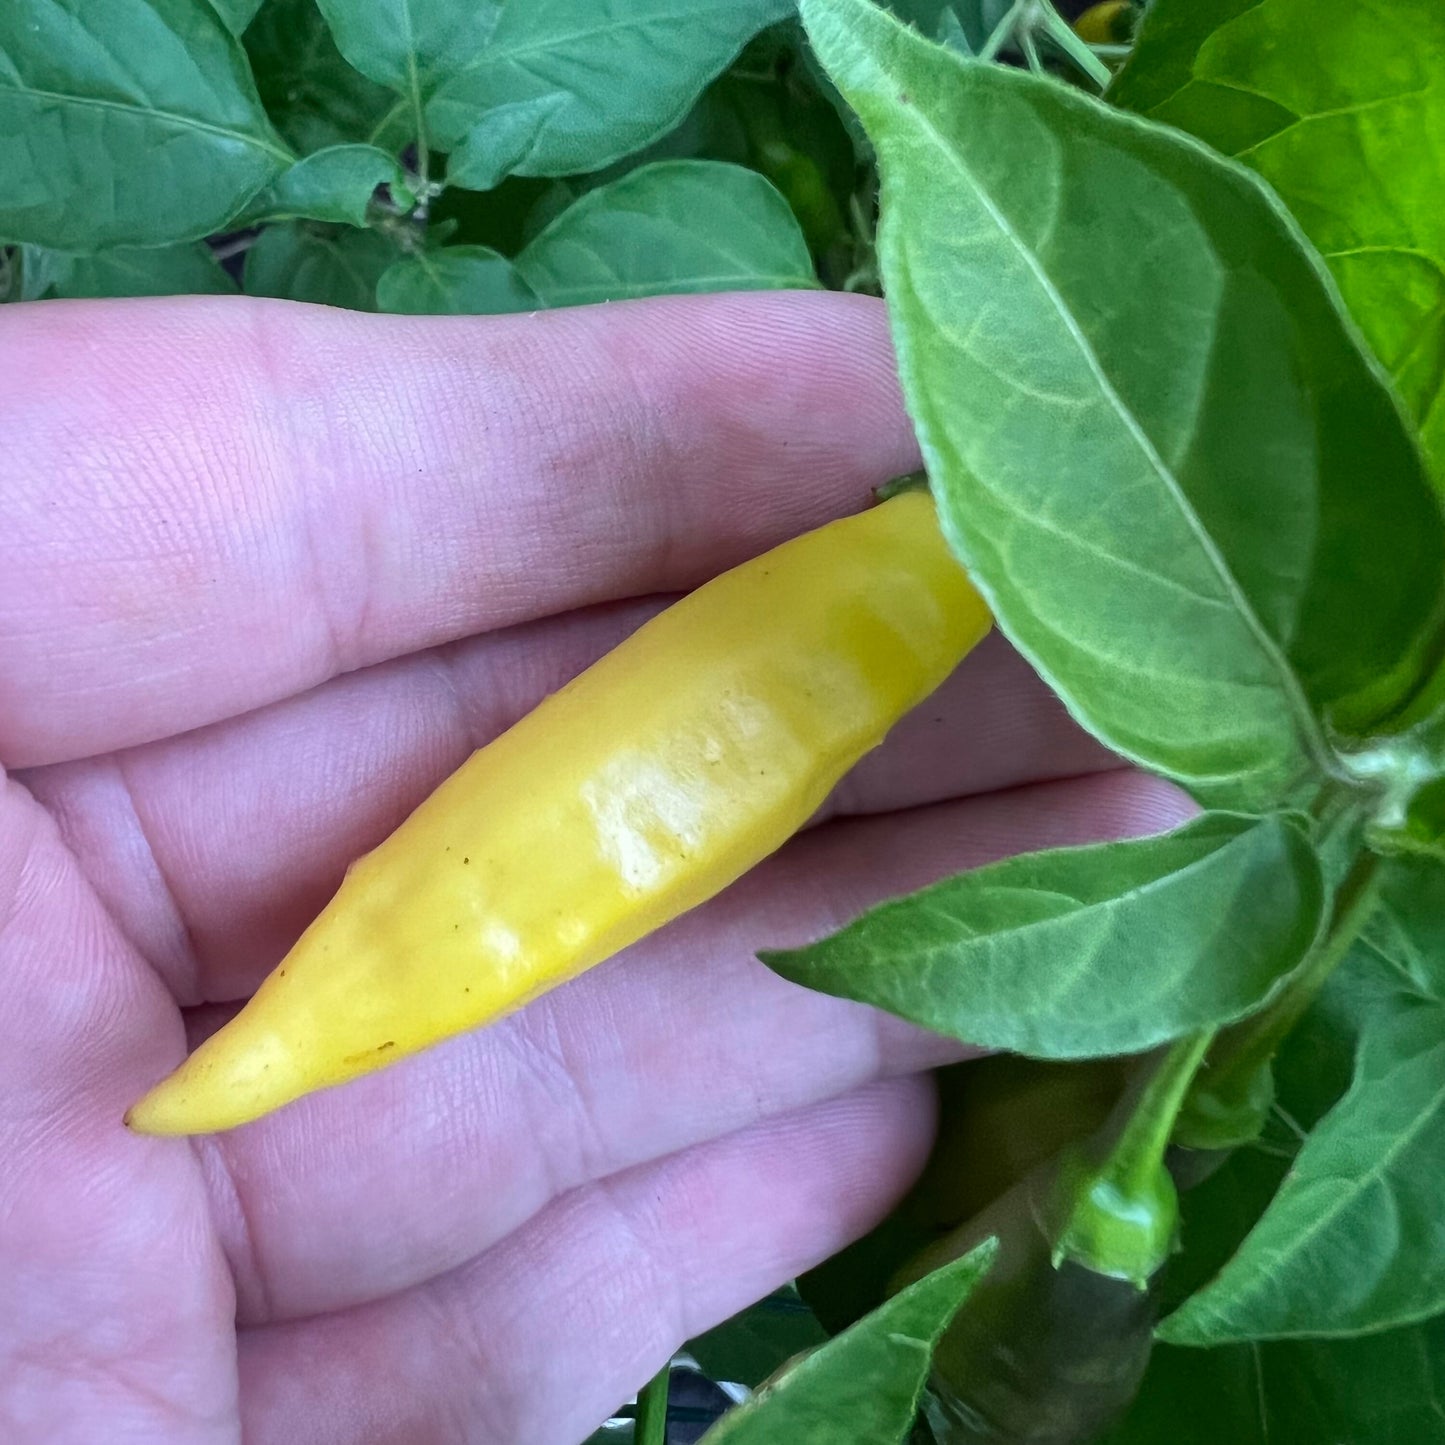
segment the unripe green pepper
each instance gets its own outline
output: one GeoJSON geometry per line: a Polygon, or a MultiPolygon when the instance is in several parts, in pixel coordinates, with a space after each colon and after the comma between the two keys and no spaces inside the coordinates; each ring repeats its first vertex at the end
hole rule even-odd
{"type": "MultiPolygon", "coordinates": [[[[939,1445],[1084,1445],[1110,1424],[1130,1403],[1147,1366],[1157,1310],[1155,1291],[1058,1255],[1059,1241],[1046,1221],[1057,1209],[1057,1194],[1066,1184],[1066,1157],[1043,1165],[977,1217],[920,1255],[892,1281],[897,1290],[991,1237],[998,1239],[998,1256],[940,1340],[934,1355],[928,1417],[939,1445]]],[[[1152,1240],[1172,1239],[1176,1206],[1170,1190],[1159,1199],[1133,1198],[1124,1213],[1152,1240]]],[[[1084,1235],[1100,1236],[1099,1222],[1118,1216],[1107,1201],[1094,1200],[1074,1224],[1084,1235]]]]}
{"type": "Polygon", "coordinates": [[[919,1180],[893,1213],[865,1236],[801,1277],[799,1290],[827,1331],[838,1333],[884,1300],[890,1277],[909,1259],[981,1212],[1041,1164],[1098,1130],[1106,1122],[1126,1083],[1127,1071],[1120,1061],[1045,1062],[1003,1053],[950,1065],[936,1072],[939,1101],[938,1133],[932,1153],[919,1180]]]}
{"type": "Polygon", "coordinates": [[[940,1445],[1087,1445],[1127,1407],[1147,1366],[1155,1317],[1157,1286],[1176,1239],[1179,1199],[1164,1159],[1175,1119],[1210,1038],[1204,1033],[1173,1044],[1156,1065],[1141,1071],[1104,1126],[1082,1145],[1072,1145],[1040,1166],[976,1218],[921,1252],[890,1283],[899,1290],[992,1236],[998,1240],[998,1256],[943,1335],[933,1358],[929,1420],[940,1445]]]}

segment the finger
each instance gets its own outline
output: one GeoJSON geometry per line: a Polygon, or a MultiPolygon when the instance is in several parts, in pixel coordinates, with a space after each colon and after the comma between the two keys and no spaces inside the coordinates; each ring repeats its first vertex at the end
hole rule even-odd
{"type": "MultiPolygon", "coordinates": [[[[383,839],[473,748],[491,739],[622,637],[660,603],[619,605],[522,626],[365,670],[244,717],[101,759],[58,765],[25,774],[27,784],[61,821],[64,835],[116,916],[186,1004],[248,997],[335,890],[348,863],[383,839]]],[[[992,638],[843,783],[828,811],[854,813],[886,811],[1117,764],[1080,730],[1028,666],[998,638],[992,638]]]]}
{"type": "Polygon", "coordinates": [[[250,1332],[241,1341],[243,1425],[254,1445],[306,1440],[313,1445],[412,1445],[574,1445],[651,1376],[681,1344],[826,1257],[878,1221],[921,1166],[932,1134],[932,1095],[924,1079],[911,1078],[880,1085],[760,1125],[573,1192],[467,1267],[393,1300],[325,1318],[250,1332]]]}
{"type": "Polygon", "coordinates": [[[919,810],[918,814],[833,822],[804,837],[705,907],[510,1018],[340,1088],[311,1097],[251,1126],[198,1142],[236,1280],[241,1318],[251,1323],[310,1314],[386,1295],[451,1268],[512,1231],[553,1198],[589,1181],[888,1076],[930,1067],[966,1051],[870,1008],[791,986],[755,961],[756,948],[802,943],[831,931],[873,903],[1001,855],[1035,847],[1154,831],[1175,821],[1188,806],[1174,789],[1138,774],[1116,773],[919,810]]]}
{"type": "Polygon", "coordinates": [[[205,1219],[206,1198],[194,1158],[184,1151],[158,1150],[121,1127],[120,1112],[180,1040],[173,1007],[160,984],[115,930],[37,805],[0,771],[0,1161],[0,1439],[11,1445],[90,1440],[126,1445],[221,1445],[234,1440],[235,1368],[229,1336],[234,1307],[228,1271],[205,1219]]]}
{"type": "Polygon", "coordinates": [[[896,386],[881,304],[822,292],[669,298],[508,318],[382,317],[232,297],[8,309],[0,315],[0,351],[27,357],[0,392],[0,490],[8,500],[0,542],[0,758],[13,767],[90,754],[181,731],[303,690],[339,672],[497,626],[619,596],[686,587],[809,526],[866,504],[870,486],[917,462],[896,386]]]}

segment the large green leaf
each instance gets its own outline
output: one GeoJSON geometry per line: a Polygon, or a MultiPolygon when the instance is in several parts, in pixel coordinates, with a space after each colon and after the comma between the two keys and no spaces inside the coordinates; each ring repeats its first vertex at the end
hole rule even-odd
{"type": "Polygon", "coordinates": [[[1445,486],[1445,203],[1445,5],[1438,0],[1229,0],[1153,0],[1133,54],[1110,88],[1116,102],[1190,131],[1261,172],[1282,196],[1328,261],[1352,311],[1419,422],[1440,483],[1445,486]]]}
{"type": "Polygon", "coordinates": [[[266,227],[247,254],[242,281],[247,294],[310,302],[364,311],[376,310],[376,287],[381,274],[399,257],[396,245],[375,231],[348,228],[331,234],[301,223],[283,223],[266,227]]]}
{"type": "Polygon", "coordinates": [[[341,54],[360,72],[400,97],[373,134],[419,142],[423,163],[432,140],[426,117],[427,100],[441,81],[476,59],[496,29],[503,13],[502,0],[327,0],[318,0],[341,54]]]}
{"type": "Polygon", "coordinates": [[[559,216],[517,256],[517,269],[547,305],[562,306],[664,293],[817,286],[807,244],[789,204],[764,177],[743,167],[708,161],[684,160],[653,163],[584,195],[559,216]]]}
{"type": "Polygon", "coordinates": [[[54,255],[47,296],[65,298],[120,297],[232,293],[238,288],[204,243],[194,242],[165,247],[116,249],[87,256],[54,255]]]}
{"type": "Polygon", "coordinates": [[[244,38],[266,110],[282,135],[300,152],[307,153],[333,145],[370,140],[394,102],[390,92],[349,65],[338,50],[315,0],[266,0],[244,38]]]}
{"type": "Polygon", "coordinates": [[[1201,1345],[1296,1336],[1344,1336],[1414,1323],[1445,1311],[1445,1214],[1440,1207],[1440,1167],[1445,1155],[1445,1005],[1401,989],[1389,1008],[1377,1008],[1363,1026],[1353,1083],[1344,1097],[1313,1129],[1266,1213],[1216,1278],[1192,1296],[1160,1328],[1160,1337],[1174,1344],[1201,1345]]]}
{"type": "Polygon", "coordinates": [[[377,306],[381,311],[416,314],[493,314],[535,310],[542,305],[510,261],[488,247],[456,246],[409,256],[394,262],[381,276],[377,286],[377,306]]]}
{"type": "Polygon", "coordinates": [[[1445,1436],[1445,1316],[1431,1322],[1370,1337],[1338,1341],[1294,1341],[1203,1350],[1157,1347],[1139,1396],[1127,1418],[1100,1445],[1326,1445],[1430,1445],[1445,1436]]]}
{"type": "Polygon", "coordinates": [[[1357,345],[1322,267],[1275,196],[1251,173],[1170,130],[1113,110],[1051,80],[965,60],[922,39],[864,0],[804,0],[803,13],[821,57],[867,126],[880,155],[884,197],[879,253],[905,390],[950,538],[1010,635],[1082,720],[1114,748],[1178,779],[1217,806],[1268,806],[1335,770],[1325,726],[1347,734],[1375,727],[1419,687],[1441,617],[1445,532],[1416,447],[1389,389],[1357,345]]]}
{"type": "Polygon", "coordinates": [[[450,151],[448,178],[455,184],[486,190],[508,174],[557,175],[594,170],[645,145],[678,123],[709,81],[719,73],[753,34],[792,11],[788,0],[515,0],[504,6],[484,44],[450,42],[449,74],[426,109],[426,119],[439,146],[450,151]]]}
{"type": "Polygon", "coordinates": [[[404,177],[398,160],[376,147],[364,144],[345,144],[318,149],[295,163],[248,204],[244,217],[247,222],[274,219],[306,218],[361,226],[366,224],[370,203],[377,188],[385,185],[400,193],[404,177]]]}
{"type": "Polygon", "coordinates": [[[0,240],[27,241],[76,252],[198,239],[222,227],[254,193],[293,159],[266,119],[241,48],[214,10],[199,0],[6,0],[0,7],[0,188],[0,240]]]}
{"type": "Polygon", "coordinates": [[[918,1281],[788,1370],[772,1385],[720,1421],[705,1437],[707,1445],[833,1445],[902,1445],[914,1422],[935,1343],[994,1257],[994,1246],[989,1240],[967,1255],[918,1281]]]}
{"type": "Polygon", "coordinates": [[[1192,1031],[1222,1024],[1252,1011],[1307,954],[1322,922],[1324,894],[1317,858],[1299,825],[1287,818],[1205,814],[1167,835],[1017,856],[956,877],[871,911],[826,941],[762,958],[785,978],[814,989],[871,1004],[971,1043],[1046,1058],[1082,1058],[1144,1051],[1192,1031]]]}

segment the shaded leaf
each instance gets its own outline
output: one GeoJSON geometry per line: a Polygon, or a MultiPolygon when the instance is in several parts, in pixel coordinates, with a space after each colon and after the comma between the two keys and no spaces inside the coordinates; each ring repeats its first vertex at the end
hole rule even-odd
{"type": "Polygon", "coordinates": [[[1193,1031],[1221,1024],[1253,1011],[1305,956],[1318,933],[1325,905],[1317,858],[1302,830],[1288,818],[1207,814],[1166,835],[1016,856],[955,877],[874,909],[829,939],[795,951],[760,955],[780,975],[807,987],[881,1007],[933,1030],[985,1047],[1059,1059],[1141,1052],[1193,1031]]]}
{"type": "Polygon", "coordinates": [[[248,205],[243,220],[248,223],[261,220],[303,218],[365,226],[370,202],[378,187],[386,185],[403,192],[403,172],[398,160],[378,148],[362,144],[347,144],[320,149],[296,162],[248,205]]]}
{"type": "Polygon", "coordinates": [[[1110,109],[1050,80],[966,61],[924,40],[863,0],[805,0],[803,11],[819,51],[878,145],[884,185],[879,253],[905,390],[949,536],[1008,633],[1089,728],[1116,749],[1178,779],[1213,804],[1260,807],[1313,789],[1336,768],[1322,723],[1344,734],[1371,729],[1419,687],[1441,619],[1445,528],[1395,399],[1359,348],[1321,268],[1283,208],[1256,177],[1173,132],[1110,109]]]}
{"type": "Polygon", "coordinates": [[[302,154],[335,145],[372,140],[377,128],[394,104],[391,93],[353,68],[339,52],[315,0],[266,0],[244,39],[263,103],[279,132],[302,154]]]}
{"type": "Polygon", "coordinates": [[[1391,858],[1381,864],[1377,906],[1363,929],[1364,941],[1398,972],[1396,983],[1405,982],[1416,992],[1445,1005],[1445,865],[1433,858],[1391,858]]]}
{"type": "Polygon", "coordinates": [[[376,282],[398,255],[396,246],[379,232],[347,228],[331,235],[302,223],[287,222],[266,227],[247,254],[243,275],[244,290],[249,294],[332,305],[362,311],[376,310],[376,282]]]}
{"type": "Polygon", "coordinates": [[[49,0],[8,0],[0,9],[0,154],[0,238],[78,251],[198,239],[220,228],[293,158],[267,122],[242,50],[214,10],[196,0],[86,0],[82,7],[49,0]]]}
{"type": "Polygon", "coordinates": [[[782,1439],[794,1445],[902,1445],[912,1426],[928,1372],[933,1346],[994,1257],[991,1240],[907,1288],[787,1371],[772,1385],[721,1420],[706,1436],[707,1445],[774,1445],[782,1439]]]}
{"type": "Polygon", "coordinates": [[[922,33],[966,54],[976,54],[1009,12],[1011,0],[887,0],[887,8],[922,33]]]}
{"type": "Polygon", "coordinates": [[[1445,1323],[1445,1318],[1370,1337],[1336,1341],[1294,1341],[1199,1350],[1157,1346],[1136,1403],[1124,1422],[1104,1438],[1103,1445],[1296,1445],[1424,1445],[1445,1435],[1445,1323]]]}
{"type": "Polygon", "coordinates": [[[448,180],[457,185],[486,190],[511,173],[540,176],[595,170],[649,143],[678,123],[703,90],[753,34],[792,11],[788,0],[617,0],[601,8],[591,0],[536,0],[505,6],[481,46],[453,44],[453,64],[425,112],[437,145],[449,152],[448,180]]]}
{"type": "Polygon", "coordinates": [[[261,0],[208,0],[232,34],[239,36],[245,31],[252,21],[261,4],[261,0]]]}
{"type": "Polygon", "coordinates": [[[377,306],[381,311],[420,314],[493,314],[535,310],[541,304],[509,259],[483,246],[454,246],[398,259],[383,273],[377,287],[377,306]]]}
{"type": "Polygon", "coordinates": [[[166,247],[117,249],[86,256],[56,256],[48,295],[64,298],[156,296],[199,294],[228,294],[238,289],[205,243],[195,242],[166,247]]]}
{"type": "Polygon", "coordinates": [[[1445,487],[1445,204],[1445,6],[1434,0],[1319,5],[1318,0],[1232,0],[1204,6],[1193,0],[1154,0],[1131,58],[1116,77],[1109,94],[1117,103],[1186,129],[1228,154],[1235,154],[1271,182],[1328,261],[1352,311],[1418,421],[1438,478],[1445,487]]]}
{"type": "Polygon", "coordinates": [[[32,245],[21,245],[11,248],[0,248],[0,297],[1,302],[35,301],[47,296],[55,280],[75,259],[63,253],[32,245]]]}
{"type": "Polygon", "coordinates": [[[788,203],[767,180],[753,171],[719,162],[682,160],[653,163],[585,194],[550,223],[516,258],[518,271],[547,305],[562,306],[664,293],[817,286],[806,241],[788,203]]]}
{"type": "Polygon", "coordinates": [[[794,1356],[824,1343],[828,1337],[798,1293],[791,1288],[772,1294],[686,1344],[685,1348],[711,1380],[740,1384],[754,1390],[794,1356]]]}

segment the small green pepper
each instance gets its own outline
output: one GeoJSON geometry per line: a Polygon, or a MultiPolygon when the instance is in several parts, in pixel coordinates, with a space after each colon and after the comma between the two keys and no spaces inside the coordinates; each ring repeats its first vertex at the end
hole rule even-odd
{"type": "Polygon", "coordinates": [[[1028,1175],[976,1218],[921,1252],[890,1283],[896,1291],[993,1236],[999,1241],[998,1258],[945,1332],[935,1352],[928,1417],[940,1445],[1087,1445],[1128,1406],[1147,1366],[1157,1305],[1157,1284],[1176,1241],[1179,1199],[1165,1159],[1176,1116],[1210,1038],[1205,1033],[1175,1043],[1155,1067],[1142,1070],[1102,1128],[1082,1145],[1071,1145],[1028,1175]]]}

